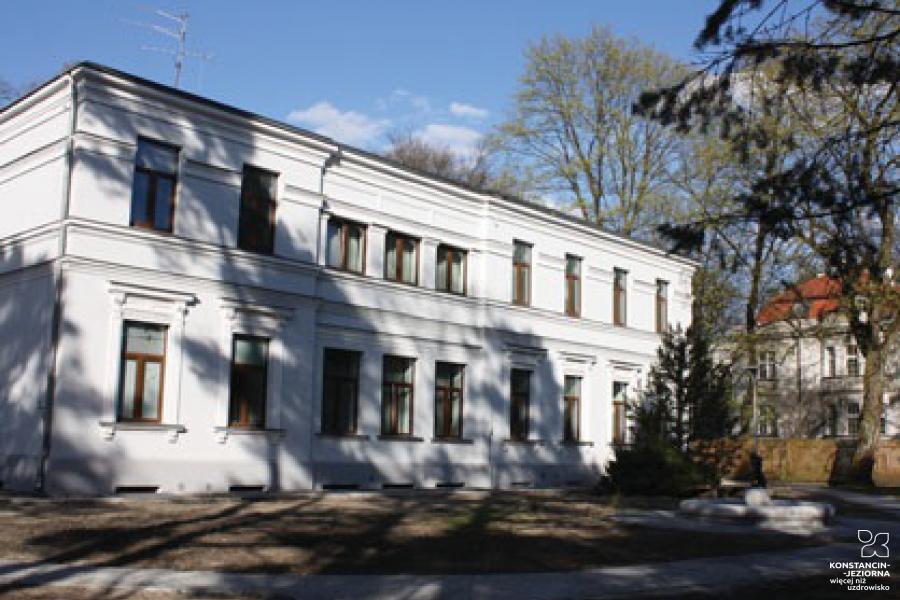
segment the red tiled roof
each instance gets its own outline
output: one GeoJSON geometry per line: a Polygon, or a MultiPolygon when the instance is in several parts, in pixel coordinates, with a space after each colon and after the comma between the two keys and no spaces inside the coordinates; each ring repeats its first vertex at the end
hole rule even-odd
{"type": "Polygon", "coordinates": [[[840,280],[822,275],[803,282],[777,295],[760,310],[757,316],[757,325],[764,325],[794,317],[793,307],[798,301],[802,303],[804,308],[803,317],[821,320],[825,315],[838,310],[842,286],[840,280]]]}

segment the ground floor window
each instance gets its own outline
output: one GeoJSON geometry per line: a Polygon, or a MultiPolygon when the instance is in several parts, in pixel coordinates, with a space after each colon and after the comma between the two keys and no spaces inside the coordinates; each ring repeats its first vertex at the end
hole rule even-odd
{"type": "Polygon", "coordinates": [[[415,359],[393,356],[385,356],[383,366],[382,424],[382,435],[412,435],[413,399],[413,388],[415,359]]]}
{"type": "Polygon", "coordinates": [[[126,321],[123,328],[123,333],[118,420],[123,421],[136,421],[159,422],[161,415],[162,394],[165,363],[167,327],[160,325],[126,321]]]}
{"type": "Polygon", "coordinates": [[[462,432],[463,385],[464,365],[437,362],[436,366],[435,393],[435,437],[444,438],[461,438],[462,432]]]}
{"type": "Polygon", "coordinates": [[[627,403],[626,398],[628,383],[617,381],[613,383],[613,443],[618,445],[625,444],[627,440],[627,403]]]}
{"type": "Polygon", "coordinates": [[[511,369],[511,393],[510,438],[514,440],[523,441],[528,439],[529,431],[529,416],[531,377],[531,371],[518,369],[511,369]]]}
{"type": "Polygon", "coordinates": [[[230,402],[229,409],[229,427],[264,428],[265,424],[269,339],[247,335],[234,335],[232,349],[230,402]]]}
{"type": "Polygon", "coordinates": [[[581,396],[582,378],[573,376],[565,376],[564,384],[563,411],[564,420],[563,441],[580,441],[580,412],[581,396]]]}
{"type": "Polygon", "coordinates": [[[323,395],[322,432],[335,435],[346,435],[355,434],[357,430],[358,387],[360,356],[360,352],[329,349],[324,349],[323,382],[323,395]]]}

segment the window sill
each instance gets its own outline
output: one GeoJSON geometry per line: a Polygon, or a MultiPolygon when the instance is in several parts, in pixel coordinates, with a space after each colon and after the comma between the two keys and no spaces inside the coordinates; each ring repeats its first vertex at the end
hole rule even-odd
{"type": "Polygon", "coordinates": [[[365,434],[349,433],[337,433],[323,432],[319,432],[315,434],[322,438],[335,439],[366,440],[370,439],[370,436],[365,434]]]}
{"type": "Polygon", "coordinates": [[[179,434],[185,433],[187,430],[185,426],[180,424],[170,424],[149,422],[127,421],[101,421],[99,424],[106,439],[111,440],[118,431],[134,431],[157,432],[165,432],[169,434],[170,441],[176,441],[179,434]]]}
{"type": "Polygon", "coordinates": [[[218,442],[224,444],[230,436],[262,436],[274,438],[283,438],[286,433],[284,429],[269,428],[271,429],[261,428],[239,427],[215,427],[214,432],[216,433],[218,442]]]}
{"type": "Polygon", "coordinates": [[[502,441],[503,444],[514,445],[518,445],[541,446],[545,444],[544,440],[538,439],[516,439],[511,438],[503,440],[502,441]]]}
{"type": "Polygon", "coordinates": [[[431,443],[442,444],[440,443],[451,444],[459,444],[470,445],[474,444],[474,440],[470,439],[461,438],[455,437],[437,437],[430,439],[431,443]]]}
{"type": "Polygon", "coordinates": [[[594,443],[590,441],[568,440],[561,440],[559,444],[563,446],[582,447],[593,447],[594,443]]]}
{"type": "Polygon", "coordinates": [[[410,435],[402,435],[382,434],[377,436],[378,440],[388,441],[407,442],[424,442],[424,438],[410,435]]]}

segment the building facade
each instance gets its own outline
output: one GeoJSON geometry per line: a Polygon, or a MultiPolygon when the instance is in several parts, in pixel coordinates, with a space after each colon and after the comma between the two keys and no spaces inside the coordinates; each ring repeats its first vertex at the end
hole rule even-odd
{"type": "Polygon", "coordinates": [[[541,207],[460,187],[294,127],[93,64],[81,63],[0,112],[0,478],[7,489],[41,489],[56,495],[146,491],[193,493],[252,490],[418,487],[545,487],[586,483],[603,469],[625,424],[616,421],[614,399],[639,386],[656,354],[659,326],[690,323],[692,263],[541,207]]]}
{"type": "MultiPolygon", "coordinates": [[[[866,363],[840,309],[840,282],[825,275],[819,275],[777,295],[764,306],[757,318],[758,348],[758,399],[761,435],[776,437],[813,438],[830,437],[856,437],[863,399],[863,376],[866,363]]],[[[883,399],[884,406],[880,434],[885,437],[900,437],[900,352],[894,347],[889,350],[883,375],[886,382],[883,399]]]]}

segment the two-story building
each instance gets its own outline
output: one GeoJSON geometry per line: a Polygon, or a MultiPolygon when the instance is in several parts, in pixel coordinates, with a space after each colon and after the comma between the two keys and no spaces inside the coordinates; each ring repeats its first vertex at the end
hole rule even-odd
{"type": "MultiPolygon", "coordinates": [[[[801,282],[771,298],[757,315],[758,397],[761,434],[766,436],[806,438],[827,437],[857,437],[863,398],[863,379],[865,361],[840,306],[841,282],[824,274],[801,282]]],[[[885,437],[897,437],[900,433],[900,355],[895,346],[889,349],[883,376],[885,381],[881,435],[885,437]]]]}
{"type": "Polygon", "coordinates": [[[690,323],[692,262],[537,205],[461,187],[301,129],[98,65],[82,62],[0,111],[0,480],[8,488],[75,494],[420,487],[545,487],[588,483],[609,461],[612,441],[625,432],[622,397],[639,386],[655,356],[661,327],[690,323]]]}

